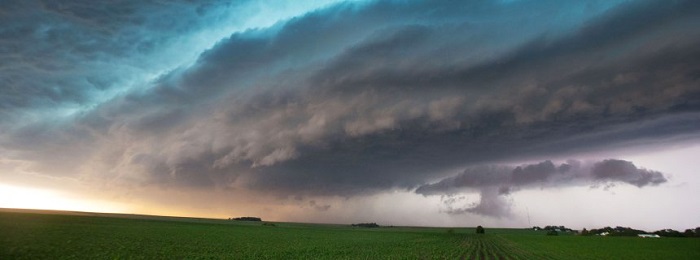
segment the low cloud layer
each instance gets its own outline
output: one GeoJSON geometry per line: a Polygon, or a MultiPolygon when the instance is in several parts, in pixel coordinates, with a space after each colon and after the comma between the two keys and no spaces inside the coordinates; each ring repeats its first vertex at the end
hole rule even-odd
{"type": "MultiPolygon", "coordinates": [[[[189,63],[166,62],[166,55],[191,51],[180,39],[234,20],[221,18],[223,10],[240,10],[223,0],[200,5],[186,1],[167,4],[135,1],[130,9],[97,8],[80,1],[63,5],[31,1],[41,9],[14,0],[11,11],[0,10],[0,21],[14,21],[17,14],[27,14],[22,26],[0,29],[2,54],[0,73],[0,157],[27,172],[132,186],[147,185],[209,189],[251,190],[282,196],[357,196],[397,189],[412,190],[457,168],[527,156],[542,157],[621,146],[695,138],[700,124],[700,31],[700,1],[478,1],[373,1],[334,4],[267,27],[242,29],[214,42],[189,63]],[[130,73],[128,68],[157,67],[130,73]]],[[[523,188],[531,185],[602,182],[623,182],[641,187],[666,181],[663,175],[611,160],[582,177],[571,174],[587,167],[565,164],[580,170],[563,170],[561,166],[535,165],[521,168],[516,175],[509,168],[493,168],[468,187],[523,188]]],[[[486,210],[491,192],[474,210],[494,215],[502,212],[486,210]]],[[[423,194],[440,191],[438,184],[419,187],[423,194]]],[[[308,205],[323,211],[324,205],[308,205]]]]}
{"type": "Polygon", "coordinates": [[[589,186],[593,187],[604,186],[609,187],[617,183],[623,183],[639,187],[654,186],[667,182],[667,176],[660,172],[643,168],[639,168],[629,161],[613,159],[608,159],[597,162],[584,162],[573,160],[557,165],[550,161],[546,161],[535,164],[528,164],[515,167],[511,166],[485,166],[468,168],[458,175],[446,178],[434,183],[419,186],[414,192],[427,196],[434,195],[451,195],[467,191],[480,193],[480,201],[467,208],[454,208],[455,200],[451,199],[443,201],[448,207],[447,214],[472,213],[496,217],[508,216],[510,205],[503,196],[519,190],[531,189],[558,188],[576,186],[589,186]]]}

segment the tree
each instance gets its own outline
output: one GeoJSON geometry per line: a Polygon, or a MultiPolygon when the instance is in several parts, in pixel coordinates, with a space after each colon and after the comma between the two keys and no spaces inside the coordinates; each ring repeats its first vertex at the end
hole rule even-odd
{"type": "Polygon", "coordinates": [[[351,226],[356,227],[375,228],[379,227],[379,225],[375,223],[358,223],[356,224],[351,224],[351,226]]]}
{"type": "Polygon", "coordinates": [[[476,231],[477,234],[485,234],[485,230],[482,226],[478,225],[480,226],[477,226],[476,231]]]}
{"type": "Polygon", "coordinates": [[[670,229],[662,229],[664,230],[660,230],[653,233],[663,237],[681,237],[685,236],[680,232],[676,230],[670,229]]]}
{"type": "Polygon", "coordinates": [[[684,236],[687,237],[694,237],[695,235],[695,234],[694,230],[690,229],[686,229],[684,233],[684,236]]]}
{"type": "Polygon", "coordinates": [[[232,220],[239,221],[261,221],[261,218],[257,217],[238,217],[236,218],[232,218],[232,220]]]}
{"type": "Polygon", "coordinates": [[[583,228],[581,232],[581,236],[582,235],[584,236],[589,235],[589,231],[585,228],[583,228]]]}

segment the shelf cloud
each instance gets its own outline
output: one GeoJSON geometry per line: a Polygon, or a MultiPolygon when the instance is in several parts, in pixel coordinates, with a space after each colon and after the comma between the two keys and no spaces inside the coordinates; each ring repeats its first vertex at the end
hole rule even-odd
{"type": "MultiPolygon", "coordinates": [[[[218,25],[245,21],[246,16],[230,17],[226,14],[246,10],[248,2],[205,1],[199,4],[188,1],[125,1],[122,5],[94,4],[83,1],[8,1],[0,11],[0,159],[16,162],[22,170],[52,176],[133,186],[154,185],[159,187],[245,190],[285,197],[298,195],[351,197],[400,190],[435,196],[465,189],[481,192],[481,202],[463,211],[497,217],[507,213],[503,194],[538,187],[625,183],[642,188],[666,183],[668,175],[636,166],[630,161],[611,159],[597,162],[571,161],[557,165],[550,161],[520,166],[473,166],[525,157],[548,158],[584,151],[697,138],[700,118],[700,1],[478,1],[372,1],[332,3],[266,26],[244,28],[202,45],[218,25]],[[463,173],[447,178],[454,170],[467,168],[463,173]]],[[[333,207],[313,202],[308,206],[323,212],[333,207]]]]}

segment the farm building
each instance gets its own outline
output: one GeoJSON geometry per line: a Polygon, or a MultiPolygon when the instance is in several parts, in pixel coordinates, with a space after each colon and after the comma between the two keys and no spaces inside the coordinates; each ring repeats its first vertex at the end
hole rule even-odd
{"type": "Polygon", "coordinates": [[[660,236],[656,234],[638,234],[638,237],[643,238],[660,238],[660,236]]]}

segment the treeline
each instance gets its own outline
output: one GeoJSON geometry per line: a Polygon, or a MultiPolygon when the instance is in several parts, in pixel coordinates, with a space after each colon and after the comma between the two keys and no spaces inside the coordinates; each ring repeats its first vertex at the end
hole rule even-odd
{"type": "Polygon", "coordinates": [[[236,218],[229,218],[229,220],[242,221],[262,221],[261,218],[257,217],[238,217],[236,218]]]}
{"type": "Polygon", "coordinates": [[[596,235],[619,236],[636,236],[642,234],[654,234],[658,235],[662,237],[691,237],[700,238],[700,227],[693,229],[687,229],[683,232],[671,229],[666,229],[660,230],[653,232],[648,232],[641,230],[633,229],[629,227],[622,227],[618,226],[614,228],[609,227],[605,227],[600,229],[596,229],[586,230],[585,228],[579,233],[582,235],[596,235]]]}
{"type": "Polygon", "coordinates": [[[355,227],[359,227],[374,228],[381,227],[377,224],[375,223],[358,223],[356,224],[351,224],[351,226],[355,227]]]}
{"type": "Polygon", "coordinates": [[[533,227],[533,230],[542,230],[560,232],[576,232],[575,230],[568,228],[564,226],[552,226],[548,225],[543,228],[536,226],[533,227]]]}
{"type": "Polygon", "coordinates": [[[648,234],[648,232],[641,230],[634,229],[627,227],[622,227],[618,226],[614,228],[609,227],[605,227],[600,229],[593,229],[589,230],[583,229],[580,234],[583,235],[598,235],[621,236],[636,236],[640,234],[648,234]]]}
{"type": "Polygon", "coordinates": [[[660,236],[665,237],[691,237],[700,238],[700,227],[698,227],[694,229],[687,229],[682,233],[678,231],[671,229],[667,229],[656,231],[653,233],[660,236]]]}
{"type": "Polygon", "coordinates": [[[594,229],[588,230],[585,228],[580,231],[575,230],[562,226],[556,226],[552,225],[543,227],[535,226],[534,225],[533,230],[540,230],[547,231],[547,235],[556,235],[560,232],[568,232],[586,236],[590,235],[613,236],[637,236],[643,234],[655,234],[661,237],[693,237],[700,238],[700,227],[693,229],[687,229],[683,232],[671,229],[664,229],[653,232],[649,232],[628,227],[623,227],[619,226],[615,227],[606,227],[598,229],[594,229]]]}

